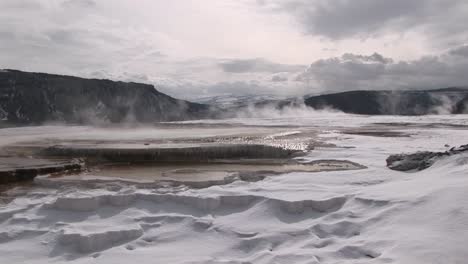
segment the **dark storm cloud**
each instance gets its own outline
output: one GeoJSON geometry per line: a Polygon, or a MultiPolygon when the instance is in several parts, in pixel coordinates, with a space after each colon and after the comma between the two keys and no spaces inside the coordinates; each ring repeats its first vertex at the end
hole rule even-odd
{"type": "Polygon", "coordinates": [[[290,65],[274,63],[264,59],[258,58],[253,59],[239,59],[227,60],[219,63],[219,65],[224,72],[229,73],[252,73],[259,72],[268,73],[289,72],[293,72],[304,67],[300,65],[290,65]]]}
{"type": "Polygon", "coordinates": [[[284,1],[274,0],[264,0],[257,2],[263,6],[270,7],[275,10],[285,11],[294,15],[303,26],[306,33],[326,37],[332,39],[357,38],[366,38],[392,31],[403,32],[422,27],[426,34],[439,34],[467,33],[466,20],[468,13],[468,2],[464,0],[420,0],[416,1],[410,0],[340,0],[333,1],[325,0],[288,0],[284,1]]]}
{"type": "Polygon", "coordinates": [[[297,81],[314,83],[314,87],[324,90],[339,91],[361,89],[415,89],[440,88],[452,86],[468,86],[468,56],[460,58],[460,55],[464,55],[466,50],[466,45],[452,50],[438,56],[427,56],[416,60],[396,62],[379,54],[374,54],[369,56],[352,54],[346,54],[340,57],[319,60],[311,64],[307,70],[296,77],[297,81]]]}

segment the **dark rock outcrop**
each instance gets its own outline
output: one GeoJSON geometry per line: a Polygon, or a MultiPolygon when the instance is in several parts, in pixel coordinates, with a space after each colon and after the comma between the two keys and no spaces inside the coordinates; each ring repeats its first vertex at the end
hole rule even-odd
{"type": "Polygon", "coordinates": [[[107,123],[132,122],[149,123],[153,122],[205,118],[211,113],[207,105],[193,103],[173,98],[156,90],[152,85],[111,81],[107,80],[91,79],[40,73],[32,73],[13,70],[0,70],[0,121],[18,125],[25,124],[39,124],[47,122],[82,123],[86,124],[93,123],[107,123]]]}
{"type": "Polygon", "coordinates": [[[5,184],[23,181],[33,180],[36,176],[41,175],[61,172],[80,171],[84,165],[78,160],[62,160],[52,159],[30,158],[12,157],[4,158],[0,157],[0,185],[5,184]]]}
{"type": "Polygon", "coordinates": [[[305,99],[305,104],[316,109],[331,108],[348,113],[370,115],[415,115],[438,114],[442,113],[451,114],[459,114],[467,112],[463,100],[468,101],[468,89],[460,88],[445,88],[447,89],[404,91],[354,91],[322,95],[310,97],[305,99]]]}
{"type": "Polygon", "coordinates": [[[468,153],[468,143],[467,145],[463,145],[458,148],[453,148],[448,151],[444,152],[432,152],[426,151],[422,152],[418,152],[410,154],[402,154],[392,155],[388,157],[386,161],[389,168],[393,170],[402,171],[418,171],[426,169],[433,165],[439,158],[445,157],[462,153],[468,153]]]}

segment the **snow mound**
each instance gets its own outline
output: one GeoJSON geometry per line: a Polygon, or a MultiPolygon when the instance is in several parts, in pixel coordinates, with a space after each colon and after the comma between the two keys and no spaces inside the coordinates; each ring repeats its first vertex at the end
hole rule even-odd
{"type": "MultiPolygon", "coordinates": [[[[144,189],[129,189],[92,191],[65,188],[44,198],[46,202],[20,211],[13,211],[5,216],[4,222],[10,231],[0,234],[1,241],[13,244],[20,243],[31,237],[45,244],[46,254],[62,260],[79,259],[85,260],[85,256],[117,260],[125,252],[133,251],[158,256],[165,263],[192,263],[180,260],[190,258],[197,263],[210,263],[205,257],[212,254],[218,255],[216,263],[236,263],[237,258],[253,263],[268,263],[295,260],[299,263],[310,263],[311,258],[319,260],[316,250],[327,248],[338,248],[332,254],[337,254],[343,259],[353,259],[375,257],[382,253],[374,248],[369,249],[352,245],[350,250],[342,241],[359,237],[374,217],[358,217],[360,213],[373,212],[369,215],[378,215],[392,209],[393,203],[357,197],[351,195],[319,196],[307,199],[292,199],[253,192],[244,194],[215,194],[207,195],[193,190],[180,193],[159,193],[144,189]],[[289,255],[287,247],[294,247],[299,252],[289,255]],[[171,248],[180,248],[188,250],[175,254],[171,248]],[[256,219],[248,223],[241,219],[256,219]]],[[[0,253],[5,253],[4,249],[0,243],[0,253]]]]}
{"type": "Polygon", "coordinates": [[[328,199],[318,200],[302,200],[292,201],[253,195],[236,195],[212,197],[208,197],[168,194],[153,194],[135,193],[133,194],[126,194],[87,196],[81,196],[75,197],[71,196],[59,197],[53,201],[44,205],[45,208],[65,211],[78,212],[95,211],[105,206],[128,206],[139,201],[149,201],[158,204],[163,204],[168,203],[188,206],[203,211],[213,211],[222,208],[232,208],[243,207],[262,202],[267,203],[269,207],[281,210],[287,213],[294,214],[302,213],[308,210],[319,212],[326,212],[336,210],[342,207],[347,200],[346,197],[333,197],[328,199]]]}
{"type": "Polygon", "coordinates": [[[75,211],[93,211],[97,210],[101,206],[106,205],[123,206],[127,206],[132,203],[135,197],[134,195],[104,195],[100,196],[80,196],[76,197],[72,196],[59,197],[54,201],[50,203],[45,204],[44,207],[62,210],[75,211]]]}
{"type": "Polygon", "coordinates": [[[88,225],[76,225],[65,228],[58,237],[60,244],[65,245],[70,245],[76,248],[79,252],[86,253],[107,249],[120,244],[134,240],[143,235],[143,231],[141,227],[135,224],[131,225],[118,226],[100,225],[88,225]]]}

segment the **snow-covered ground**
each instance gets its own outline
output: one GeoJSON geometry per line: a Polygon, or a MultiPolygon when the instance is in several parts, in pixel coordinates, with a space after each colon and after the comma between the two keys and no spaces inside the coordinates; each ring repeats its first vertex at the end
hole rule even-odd
{"type": "MultiPolygon", "coordinates": [[[[468,154],[446,157],[425,171],[406,173],[389,170],[385,165],[385,159],[391,154],[424,150],[446,151],[446,145],[456,146],[468,143],[468,116],[374,117],[318,113],[309,115],[294,115],[285,117],[203,121],[212,124],[242,124],[256,127],[244,126],[231,133],[238,134],[258,129],[267,135],[269,131],[257,126],[275,127],[270,136],[284,135],[292,137],[304,128],[317,130],[317,138],[337,147],[317,148],[307,155],[306,160],[334,159],[347,160],[364,165],[368,169],[344,171],[304,173],[295,172],[270,177],[258,182],[239,182],[202,189],[178,188],[147,189],[121,183],[101,184],[93,188],[32,186],[22,187],[7,191],[16,199],[0,207],[0,263],[298,263],[394,263],[403,264],[452,263],[465,264],[468,258],[468,154]],[[385,137],[340,133],[349,129],[383,131],[391,129],[409,136],[385,137]]],[[[215,128],[170,132],[155,129],[127,130],[111,132],[82,127],[76,128],[51,127],[35,128],[0,129],[0,144],[58,137],[65,138],[82,137],[122,138],[143,137],[176,137],[196,133],[214,135],[221,133],[228,135],[233,128],[215,128]]]]}

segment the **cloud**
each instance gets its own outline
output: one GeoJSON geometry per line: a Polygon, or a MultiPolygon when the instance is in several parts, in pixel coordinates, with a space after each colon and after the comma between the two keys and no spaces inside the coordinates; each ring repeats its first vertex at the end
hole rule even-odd
{"type": "Polygon", "coordinates": [[[365,63],[378,63],[385,64],[392,63],[394,59],[384,57],[384,56],[375,52],[371,55],[368,56],[364,55],[359,55],[350,53],[346,53],[342,56],[343,60],[350,61],[365,63]]]}
{"type": "Polygon", "coordinates": [[[261,58],[256,58],[254,59],[235,59],[223,61],[218,64],[224,72],[231,73],[246,73],[259,72],[270,73],[289,72],[293,72],[305,66],[297,65],[290,65],[275,63],[269,61],[261,58]]]}
{"type": "Polygon", "coordinates": [[[97,5],[95,1],[91,0],[67,0],[62,3],[63,8],[64,7],[69,8],[89,8],[93,7],[97,5]]]}
{"type": "Polygon", "coordinates": [[[465,24],[468,16],[468,2],[461,0],[423,0],[417,1],[389,0],[257,0],[181,1],[141,0],[138,5],[128,0],[1,0],[0,5],[0,55],[0,68],[8,68],[149,83],[174,96],[186,98],[220,94],[270,94],[290,96],[311,93],[357,89],[392,89],[441,87],[466,84],[468,48],[460,44],[468,42],[468,29],[465,24]]]}
{"type": "Polygon", "coordinates": [[[77,75],[82,76],[91,71],[113,71],[113,68],[125,68],[127,64],[135,63],[143,57],[149,62],[156,63],[161,54],[156,48],[157,38],[155,32],[148,32],[141,28],[132,27],[101,13],[96,2],[89,0],[69,0],[65,1],[33,0],[5,0],[0,3],[0,8],[8,8],[9,12],[0,12],[0,68],[13,68],[25,70],[77,75]]]}
{"type": "Polygon", "coordinates": [[[396,62],[379,54],[375,53],[369,56],[353,54],[344,54],[343,56],[319,60],[311,64],[306,71],[298,75],[296,79],[298,81],[309,83],[311,87],[325,91],[339,91],[363,89],[421,89],[440,88],[454,86],[468,86],[468,57],[459,57],[460,54],[464,55],[465,49],[465,45],[438,56],[427,56],[414,60],[396,62]]]}
{"type": "Polygon", "coordinates": [[[186,99],[192,99],[210,96],[227,95],[231,95],[235,96],[240,95],[274,95],[286,97],[299,96],[306,93],[305,87],[301,83],[297,83],[297,85],[285,84],[281,83],[278,85],[269,85],[266,83],[253,80],[248,81],[220,82],[208,84],[194,83],[185,83],[172,85],[168,83],[162,85],[154,84],[162,92],[178,97],[186,99]]]}
{"type": "Polygon", "coordinates": [[[289,80],[287,76],[278,74],[277,75],[273,75],[271,79],[272,82],[285,82],[289,80]]]}
{"type": "Polygon", "coordinates": [[[339,57],[333,57],[314,61],[308,67],[299,68],[295,71],[272,74],[267,72],[258,72],[254,70],[244,71],[242,77],[237,73],[224,73],[223,81],[214,82],[206,79],[200,79],[196,81],[195,76],[185,75],[191,72],[204,72],[210,76],[209,72],[216,73],[216,68],[220,62],[214,59],[204,59],[181,63],[184,67],[177,65],[174,69],[183,69],[180,76],[176,75],[169,79],[153,79],[149,77],[144,80],[154,84],[164,92],[179,97],[188,99],[201,97],[230,94],[235,95],[258,94],[268,94],[289,97],[310,94],[356,90],[426,89],[450,87],[454,86],[463,87],[468,86],[468,57],[460,56],[465,50],[465,46],[460,46],[438,55],[426,56],[413,60],[396,60],[377,53],[367,55],[361,54],[346,53],[339,57]]]}
{"type": "Polygon", "coordinates": [[[449,53],[452,55],[460,56],[464,57],[468,57],[468,45],[464,45],[450,50],[449,53]]]}
{"type": "Polygon", "coordinates": [[[38,2],[35,0],[5,0],[1,2],[0,3],[0,9],[4,11],[10,10],[12,11],[16,9],[17,10],[25,11],[28,10],[36,10],[41,9],[43,8],[42,4],[38,2]]]}
{"type": "Polygon", "coordinates": [[[468,12],[468,2],[464,0],[420,0],[416,1],[400,0],[338,0],[334,1],[322,0],[265,0],[257,2],[262,6],[277,11],[286,12],[294,16],[303,27],[305,33],[324,37],[335,40],[350,38],[359,38],[366,39],[393,32],[403,33],[410,31],[420,30],[427,34],[442,35],[465,34],[468,30],[465,25],[468,12]]]}

